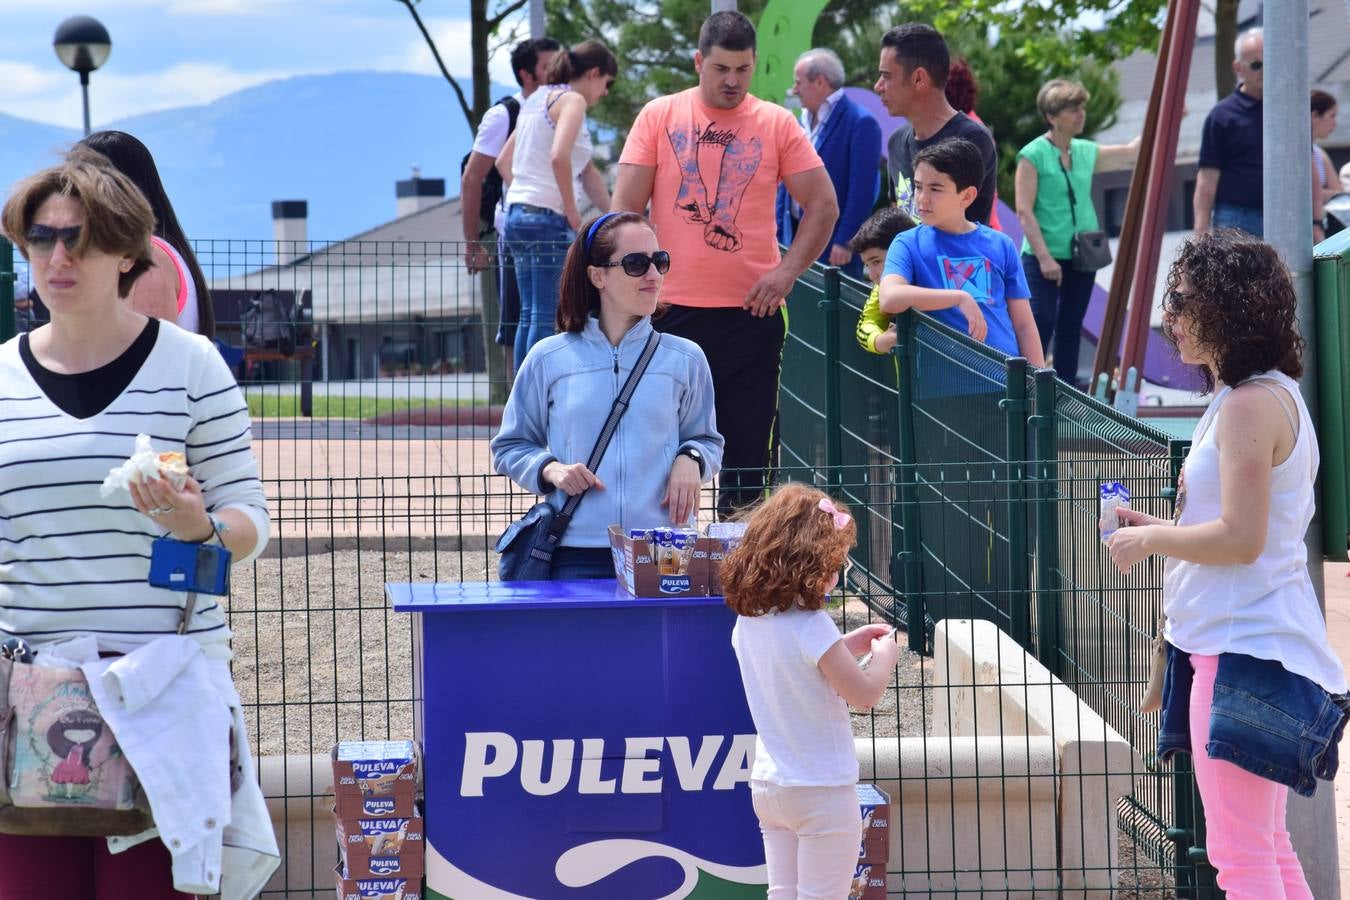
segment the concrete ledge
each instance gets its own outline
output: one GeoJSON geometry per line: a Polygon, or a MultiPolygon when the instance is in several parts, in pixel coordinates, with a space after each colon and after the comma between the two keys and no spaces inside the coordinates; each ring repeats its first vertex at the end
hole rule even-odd
{"type": "Polygon", "coordinates": [[[925,895],[930,892],[943,896],[970,894],[984,897],[1019,898],[1054,892],[1057,875],[1055,744],[1049,737],[933,736],[854,741],[862,780],[876,783],[892,797],[888,890],[925,895]]]}
{"type": "Polygon", "coordinates": [[[1126,740],[1077,697],[1076,693],[989,621],[961,619],[940,621],[935,631],[934,682],[941,687],[936,696],[929,734],[1049,737],[1054,742],[1059,794],[1058,841],[1063,894],[1065,898],[1108,897],[1118,881],[1117,810],[1120,799],[1133,789],[1135,776],[1145,772],[1143,761],[1126,740]]]}
{"type": "MultiPolygon", "coordinates": [[[[283,857],[283,865],[267,884],[265,891],[286,891],[287,898],[311,896],[311,888],[329,884],[334,881],[332,873],[337,861],[337,846],[332,813],[332,770],[329,754],[265,756],[259,762],[260,781],[283,857]]],[[[313,895],[328,898],[334,894],[331,888],[313,895]]]]}

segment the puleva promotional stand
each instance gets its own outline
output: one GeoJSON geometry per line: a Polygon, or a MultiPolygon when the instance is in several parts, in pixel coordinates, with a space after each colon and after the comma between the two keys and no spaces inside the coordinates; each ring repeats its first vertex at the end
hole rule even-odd
{"type": "Polygon", "coordinates": [[[655,900],[663,898],[734,900],[765,896],[764,853],[748,787],[755,735],[729,638],[735,617],[719,597],[636,598],[605,581],[388,584],[385,590],[395,610],[421,614],[420,730],[425,760],[427,897],[439,900],[655,900]]]}

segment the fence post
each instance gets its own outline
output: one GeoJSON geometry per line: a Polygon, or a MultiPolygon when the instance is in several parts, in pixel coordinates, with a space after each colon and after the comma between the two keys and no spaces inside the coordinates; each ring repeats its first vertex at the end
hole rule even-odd
{"type": "Polygon", "coordinates": [[[1026,471],[1026,438],[1028,409],[1026,385],[1027,359],[1014,356],[1006,362],[1006,396],[999,404],[1006,417],[1005,475],[1008,507],[1008,581],[1007,590],[1011,637],[1026,650],[1032,648],[1029,583],[1025,477],[1026,471]]]}
{"type": "MultiPolygon", "coordinates": [[[[1320,255],[1314,262],[1315,283],[1316,345],[1323,350],[1316,355],[1319,406],[1317,431],[1322,459],[1341,461],[1347,458],[1347,442],[1344,384],[1345,366],[1341,352],[1344,332],[1348,324],[1342,317],[1342,292],[1345,270],[1341,255],[1320,255]]],[[[1340,464],[1321,467],[1318,510],[1321,514],[1325,558],[1335,561],[1346,561],[1346,537],[1350,530],[1350,513],[1345,468],[1340,464]]]]}
{"type": "Polygon", "coordinates": [[[15,335],[16,331],[14,303],[15,299],[15,287],[16,277],[13,245],[6,239],[0,236],[0,342],[7,341],[15,335]]]}
{"type": "Polygon", "coordinates": [[[894,562],[900,573],[892,572],[892,584],[901,583],[905,596],[905,622],[910,650],[920,653],[927,651],[926,607],[922,584],[920,520],[917,491],[917,452],[914,429],[913,395],[917,350],[917,342],[914,332],[915,313],[908,312],[896,318],[897,342],[893,352],[897,355],[900,369],[898,393],[900,465],[896,466],[898,487],[896,494],[899,509],[893,513],[892,520],[901,522],[900,551],[896,553],[894,562]]]}
{"type": "Polygon", "coordinates": [[[838,267],[830,266],[824,270],[824,295],[817,305],[824,313],[824,378],[825,396],[827,480],[832,490],[838,489],[842,482],[842,450],[840,378],[840,338],[839,315],[840,273],[838,267]]]}
{"type": "Polygon", "coordinates": [[[1036,654],[1039,661],[1053,674],[1059,675],[1059,615],[1060,611],[1057,466],[1056,389],[1054,370],[1040,369],[1035,372],[1034,413],[1028,423],[1034,430],[1034,470],[1032,478],[1036,486],[1035,512],[1037,585],[1036,590],[1037,627],[1036,654]]]}

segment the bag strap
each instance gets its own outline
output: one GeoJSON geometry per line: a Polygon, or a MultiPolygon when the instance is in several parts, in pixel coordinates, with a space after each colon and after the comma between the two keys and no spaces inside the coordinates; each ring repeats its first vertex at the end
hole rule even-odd
{"type": "MultiPolygon", "coordinates": [[[[639,383],[658,347],[661,337],[660,333],[653,329],[642,352],[613,403],[611,410],[587,461],[587,467],[592,473],[596,472],[639,383]]],[[[550,549],[559,543],[581,501],[590,488],[570,497],[554,518],[548,533],[550,549]]]]}
{"type": "MultiPolygon", "coordinates": [[[[1064,165],[1062,156],[1058,152],[1058,148],[1055,147],[1057,160],[1065,179],[1068,192],[1072,224],[1074,233],[1078,232],[1076,221],[1076,197],[1071,182],[1070,176],[1068,170],[1064,165]]],[[[1053,148],[1055,146],[1051,140],[1050,142],[1053,148]]]]}

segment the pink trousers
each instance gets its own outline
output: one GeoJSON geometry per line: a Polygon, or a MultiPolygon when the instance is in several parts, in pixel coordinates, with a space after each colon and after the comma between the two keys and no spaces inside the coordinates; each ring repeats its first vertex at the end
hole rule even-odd
{"type": "Polygon", "coordinates": [[[848,897],[861,846],[862,818],[854,785],[821,787],[787,787],[751,780],[752,804],[760,822],[765,848],[768,879],[767,900],[844,900],[848,897]]]}
{"type": "Polygon", "coordinates": [[[1218,656],[1190,655],[1194,672],[1189,713],[1195,775],[1204,807],[1206,830],[1206,849],[1210,862],[1218,871],[1217,882],[1231,900],[1314,900],[1285,827],[1287,787],[1246,771],[1227,761],[1209,759],[1204,749],[1208,736],[1218,656]]]}

